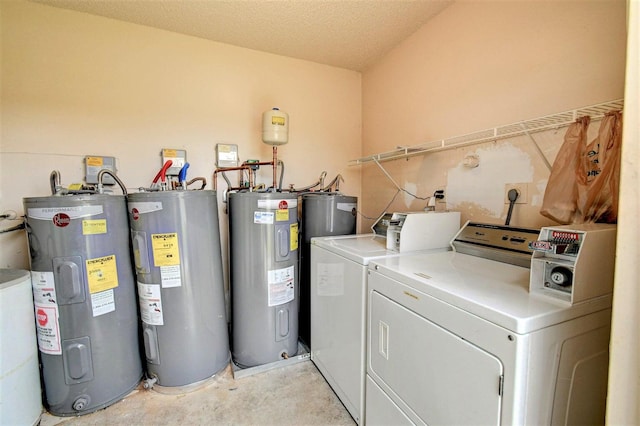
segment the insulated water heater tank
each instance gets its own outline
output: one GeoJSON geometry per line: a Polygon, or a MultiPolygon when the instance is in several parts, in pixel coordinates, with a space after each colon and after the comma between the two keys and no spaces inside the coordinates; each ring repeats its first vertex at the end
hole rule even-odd
{"type": "Polygon", "coordinates": [[[31,279],[30,273],[24,270],[8,269],[0,269],[0,425],[33,425],[38,423],[42,410],[40,380],[36,337],[31,279]]]}
{"type": "Polygon", "coordinates": [[[142,374],[134,277],[130,251],[127,213],[124,196],[93,194],[81,195],[37,197],[24,199],[31,263],[38,346],[40,353],[46,407],[53,415],[64,416],[84,414],[103,408],[121,399],[138,385],[142,374]]]}
{"type": "Polygon", "coordinates": [[[356,234],[356,226],[357,197],[344,195],[337,192],[315,192],[302,195],[300,271],[300,298],[299,331],[300,339],[311,348],[310,301],[311,239],[315,237],[356,234]]]}
{"type": "Polygon", "coordinates": [[[132,241],[138,284],[138,291],[148,375],[162,388],[191,385],[210,378],[229,364],[230,356],[224,294],[216,191],[176,191],[146,192],[128,194],[128,204],[132,234],[132,241]]]}
{"type": "Polygon", "coordinates": [[[232,314],[232,350],[234,362],[241,367],[251,367],[281,360],[297,354],[298,345],[298,240],[297,195],[278,193],[239,192],[229,194],[230,258],[230,271],[232,314]]]}

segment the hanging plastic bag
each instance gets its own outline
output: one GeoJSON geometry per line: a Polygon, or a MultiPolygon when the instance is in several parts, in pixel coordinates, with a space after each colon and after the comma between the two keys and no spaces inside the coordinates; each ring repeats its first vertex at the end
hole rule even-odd
{"type": "Polygon", "coordinates": [[[577,202],[578,212],[575,223],[594,222],[616,223],[617,219],[620,167],[620,160],[622,125],[622,115],[620,111],[606,114],[601,123],[597,137],[584,148],[578,167],[576,178],[578,194],[577,202]]]}
{"type": "Polygon", "coordinates": [[[587,131],[591,118],[587,116],[579,118],[569,126],[564,138],[564,142],[559,151],[554,162],[544,195],[542,208],[539,213],[562,224],[568,224],[573,223],[578,209],[577,205],[578,193],[576,177],[580,156],[585,147],[587,131]]]}

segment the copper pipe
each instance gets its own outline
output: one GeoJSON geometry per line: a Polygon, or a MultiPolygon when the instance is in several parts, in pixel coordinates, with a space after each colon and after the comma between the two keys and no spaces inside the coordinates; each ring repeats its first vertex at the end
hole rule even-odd
{"type": "Polygon", "coordinates": [[[213,176],[213,191],[217,190],[217,174],[223,172],[238,170],[238,171],[249,170],[249,189],[252,190],[254,185],[253,178],[252,167],[266,165],[271,165],[273,169],[273,185],[274,191],[277,190],[277,147],[273,145],[273,161],[269,162],[243,162],[241,166],[235,167],[218,168],[214,171],[213,176]]]}
{"type": "Polygon", "coordinates": [[[273,188],[274,192],[277,192],[277,147],[275,144],[273,147],[273,168],[272,166],[273,174],[273,188]]]}

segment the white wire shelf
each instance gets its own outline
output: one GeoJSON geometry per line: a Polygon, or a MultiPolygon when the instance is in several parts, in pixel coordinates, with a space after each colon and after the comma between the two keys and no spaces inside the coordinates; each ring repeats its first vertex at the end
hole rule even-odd
{"type": "Polygon", "coordinates": [[[399,147],[393,150],[349,161],[350,165],[359,165],[370,162],[379,162],[411,157],[439,151],[515,137],[547,130],[551,130],[570,125],[578,118],[584,116],[590,116],[592,120],[600,119],[609,112],[622,110],[624,105],[624,98],[603,103],[523,121],[450,138],[433,141],[409,147],[399,147]]]}

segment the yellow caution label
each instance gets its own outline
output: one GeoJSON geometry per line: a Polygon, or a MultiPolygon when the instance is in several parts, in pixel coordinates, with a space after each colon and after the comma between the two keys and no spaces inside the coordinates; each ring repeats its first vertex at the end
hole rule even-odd
{"type": "Polygon", "coordinates": [[[136,268],[140,268],[142,267],[141,262],[141,257],[139,248],[134,248],[133,252],[134,256],[134,261],[136,268]]]}
{"type": "Polygon", "coordinates": [[[298,249],[298,225],[299,224],[295,223],[290,225],[290,251],[294,251],[298,249]]]}
{"type": "Polygon", "coordinates": [[[284,126],[285,124],[285,117],[279,116],[272,116],[272,125],[279,125],[284,126]]]}
{"type": "Polygon", "coordinates": [[[99,219],[95,220],[82,220],[82,231],[83,235],[90,235],[103,234],[107,233],[107,223],[106,219],[99,219]]]}
{"type": "Polygon", "coordinates": [[[164,234],[152,234],[151,236],[153,256],[154,258],[154,263],[155,267],[180,265],[180,259],[177,233],[168,233],[164,234]]]}
{"type": "Polygon", "coordinates": [[[86,160],[86,165],[89,166],[99,167],[103,166],[103,158],[101,157],[87,157],[86,160]]]}
{"type": "Polygon", "coordinates": [[[82,183],[73,183],[68,186],[68,189],[73,191],[80,190],[82,189],[83,185],[82,183]]]}
{"type": "Polygon", "coordinates": [[[163,156],[166,157],[170,157],[174,158],[177,157],[177,151],[174,149],[163,149],[163,156]]]}
{"type": "Polygon", "coordinates": [[[280,209],[276,211],[276,221],[289,221],[289,210],[287,209],[280,209]]]}
{"type": "Polygon", "coordinates": [[[110,289],[118,287],[118,282],[116,258],[114,254],[108,256],[86,260],[86,267],[88,286],[91,294],[101,292],[110,289]]]}

